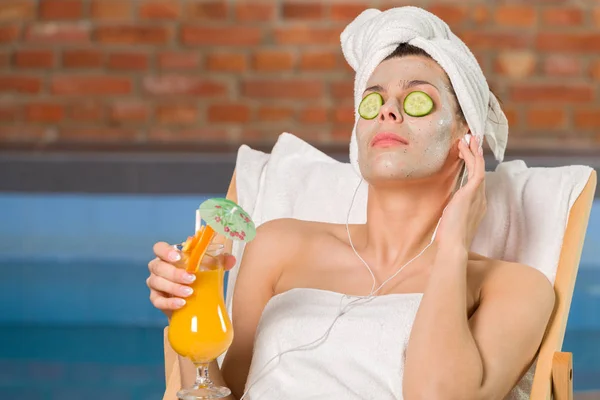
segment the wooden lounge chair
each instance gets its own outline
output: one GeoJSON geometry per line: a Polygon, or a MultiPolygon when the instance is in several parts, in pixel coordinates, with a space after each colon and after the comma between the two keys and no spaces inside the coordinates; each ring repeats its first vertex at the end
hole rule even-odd
{"type": "MultiPolygon", "coordinates": [[[[573,378],[572,353],[561,352],[575,283],[588,222],[597,182],[596,172],[593,170],[585,187],[571,208],[564,236],[555,282],[556,302],[554,311],[539,351],[530,400],[573,400],[573,378]]],[[[168,326],[164,332],[164,342],[166,389],[162,400],[177,400],[176,393],[181,387],[181,379],[178,358],[167,339],[168,326]]],[[[237,193],[234,173],[227,195],[230,200],[237,201],[237,193]]],[[[228,252],[231,252],[232,241],[227,241],[225,245],[228,252]]]]}

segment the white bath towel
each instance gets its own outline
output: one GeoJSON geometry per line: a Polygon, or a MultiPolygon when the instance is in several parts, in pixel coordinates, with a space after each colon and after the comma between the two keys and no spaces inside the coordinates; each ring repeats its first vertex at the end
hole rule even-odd
{"type": "MultiPolygon", "coordinates": [[[[383,12],[375,9],[365,10],[350,23],[341,34],[342,51],[347,61],[356,72],[354,88],[355,112],[356,122],[359,118],[358,109],[368,80],[376,67],[402,43],[407,43],[425,51],[445,70],[451,82],[471,133],[481,140],[485,137],[497,160],[502,161],[507,142],[508,122],[496,98],[490,90],[479,64],[467,46],[450,29],[446,23],[433,14],[420,8],[407,6],[390,9],[383,12]]],[[[350,143],[350,160],[358,173],[358,153],[355,128],[350,143]]]]}

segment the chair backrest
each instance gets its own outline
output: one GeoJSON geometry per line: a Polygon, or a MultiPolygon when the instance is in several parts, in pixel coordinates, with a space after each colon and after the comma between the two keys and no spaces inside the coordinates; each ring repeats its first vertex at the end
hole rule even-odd
{"type": "Polygon", "coordinates": [[[547,328],[538,356],[531,394],[531,400],[545,400],[551,398],[551,385],[552,363],[555,352],[561,351],[564,338],[574,288],[584,241],[597,182],[596,172],[592,171],[587,184],[575,202],[570,211],[567,225],[564,236],[554,285],[556,296],[555,307],[552,318],[547,328]]]}

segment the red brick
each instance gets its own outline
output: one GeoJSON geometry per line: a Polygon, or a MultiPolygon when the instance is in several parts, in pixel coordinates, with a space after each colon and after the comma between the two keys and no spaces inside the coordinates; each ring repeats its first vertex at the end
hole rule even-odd
{"type": "Polygon", "coordinates": [[[495,70],[500,74],[508,76],[515,79],[523,78],[532,75],[535,71],[537,59],[534,52],[529,51],[502,51],[496,60],[495,70]]]}
{"type": "Polygon", "coordinates": [[[83,17],[83,5],[81,0],[40,0],[39,11],[41,19],[51,20],[80,19],[83,17]]]}
{"type": "Polygon", "coordinates": [[[222,83],[201,78],[197,76],[164,75],[160,76],[148,76],[143,79],[143,87],[146,93],[154,95],[189,95],[209,97],[227,94],[227,87],[222,83]]]}
{"type": "Polygon", "coordinates": [[[0,51],[0,69],[3,68],[7,68],[10,66],[11,60],[11,54],[7,51],[0,51]]]}
{"type": "Polygon", "coordinates": [[[5,122],[13,122],[17,121],[21,119],[22,111],[22,106],[18,104],[11,102],[2,102],[0,105],[0,121],[5,122]]]}
{"type": "Polygon", "coordinates": [[[275,40],[277,44],[294,45],[327,44],[334,44],[339,45],[340,38],[340,34],[343,28],[324,28],[312,26],[295,26],[293,27],[284,27],[276,28],[274,34],[275,40]]]}
{"type": "Polygon", "coordinates": [[[232,72],[241,72],[247,70],[248,64],[245,54],[225,53],[214,53],[207,56],[206,65],[207,69],[211,71],[232,72]]]}
{"type": "Polygon", "coordinates": [[[52,78],[51,85],[51,93],[59,95],[114,95],[131,94],[133,86],[131,79],[127,78],[104,76],[77,76],[67,75],[65,76],[56,76],[52,78]]]}
{"type": "Polygon", "coordinates": [[[579,26],[583,23],[584,19],[583,11],[577,8],[561,7],[552,7],[544,10],[542,15],[543,23],[551,27],[558,26],[579,26]]]}
{"type": "Polygon", "coordinates": [[[563,129],[566,124],[567,118],[565,110],[561,108],[536,108],[528,110],[527,114],[527,124],[529,128],[538,129],[563,129]]]}
{"type": "Polygon", "coordinates": [[[338,124],[347,124],[351,126],[355,123],[354,106],[336,106],[334,110],[334,122],[338,124]]]}
{"type": "Polygon", "coordinates": [[[171,39],[171,30],[166,26],[153,26],[131,25],[122,25],[120,26],[107,26],[97,28],[95,35],[97,40],[101,43],[106,44],[165,44],[171,39]]]}
{"type": "Polygon", "coordinates": [[[25,113],[27,121],[34,122],[47,122],[45,123],[59,122],[63,120],[65,112],[63,106],[58,104],[44,103],[34,103],[28,104],[25,108],[25,113]]]}
{"type": "Polygon", "coordinates": [[[5,23],[8,21],[21,22],[27,20],[35,19],[36,13],[35,5],[33,0],[3,0],[0,4],[0,22],[5,23]]]}
{"type": "Polygon", "coordinates": [[[244,123],[250,121],[250,110],[248,106],[244,104],[226,103],[224,104],[214,104],[208,107],[207,113],[208,121],[216,123],[224,122],[233,123],[244,123]]]}
{"type": "Polygon", "coordinates": [[[104,57],[101,51],[93,49],[80,49],[78,50],[65,50],[63,54],[62,63],[63,67],[70,68],[90,68],[99,67],[103,65],[103,61],[104,57]]]}
{"type": "Polygon", "coordinates": [[[85,122],[99,122],[103,119],[104,113],[104,106],[98,102],[90,101],[83,100],[71,105],[69,108],[69,118],[74,121],[85,122]]]}
{"type": "Polygon", "coordinates": [[[274,98],[279,99],[283,98],[294,99],[303,99],[318,98],[324,95],[323,83],[318,80],[314,81],[293,79],[287,79],[285,80],[247,80],[242,83],[242,95],[246,97],[267,98],[274,98]]]}
{"type": "Polygon", "coordinates": [[[343,82],[333,82],[331,85],[331,93],[334,99],[353,99],[354,93],[354,85],[352,81],[345,81],[343,82]]]}
{"type": "Polygon", "coordinates": [[[16,50],[14,57],[14,63],[16,67],[23,68],[50,68],[54,66],[54,52],[47,50],[16,50]]]}
{"type": "Polygon", "coordinates": [[[517,109],[510,107],[502,107],[506,117],[508,121],[509,127],[514,128],[519,126],[520,120],[519,112],[517,109]]]}
{"type": "Polygon", "coordinates": [[[593,79],[600,81],[600,60],[593,62],[590,68],[590,74],[593,79]]]}
{"type": "Polygon", "coordinates": [[[351,138],[352,128],[342,127],[335,127],[332,131],[331,133],[331,137],[334,143],[338,143],[337,142],[341,143],[345,145],[349,142],[351,138]]]}
{"type": "Polygon", "coordinates": [[[282,6],[282,14],[283,18],[288,19],[300,19],[309,20],[319,19],[323,18],[324,14],[324,4],[316,2],[296,1],[285,1],[282,6]]]}
{"type": "Polygon", "coordinates": [[[261,42],[262,36],[262,30],[258,27],[243,27],[235,26],[225,27],[189,26],[181,27],[181,40],[184,45],[200,45],[223,46],[231,45],[234,46],[250,46],[257,45],[261,42]]]}
{"type": "Polygon", "coordinates": [[[147,105],[139,102],[124,101],[120,101],[112,104],[110,111],[110,120],[116,122],[147,122],[149,115],[149,110],[147,105]]]}
{"type": "Polygon", "coordinates": [[[182,143],[205,142],[219,142],[221,143],[228,138],[227,130],[220,128],[209,127],[176,129],[172,128],[166,128],[162,127],[160,128],[153,129],[149,132],[148,139],[151,142],[166,143],[182,143]]]}
{"type": "Polygon", "coordinates": [[[302,52],[300,64],[300,69],[305,70],[332,70],[336,69],[338,56],[333,50],[329,51],[310,51],[302,52]]]}
{"type": "Polygon", "coordinates": [[[258,111],[258,120],[267,122],[282,121],[289,120],[293,117],[294,111],[288,107],[266,106],[262,106],[258,111]]]}
{"type": "Polygon", "coordinates": [[[134,142],[139,140],[139,134],[137,129],[116,128],[106,127],[65,127],[60,130],[59,135],[59,140],[62,142],[97,143],[112,143],[134,142]]]}
{"type": "Polygon", "coordinates": [[[495,14],[495,21],[498,25],[510,27],[532,27],[536,21],[536,8],[531,6],[511,5],[503,5],[498,7],[497,8],[495,14]]]}
{"type": "Polygon", "coordinates": [[[471,20],[477,25],[482,25],[487,24],[490,20],[490,13],[489,8],[485,5],[473,5],[471,8],[471,20]]]}
{"type": "Polygon", "coordinates": [[[196,123],[198,116],[197,105],[171,104],[167,105],[160,105],[157,107],[155,116],[157,121],[162,124],[185,124],[187,125],[196,123]]]}
{"type": "Polygon", "coordinates": [[[300,112],[299,118],[300,122],[308,124],[320,124],[327,123],[329,119],[329,109],[325,106],[317,106],[313,107],[308,107],[304,109],[300,112]]]}
{"type": "Polygon", "coordinates": [[[276,6],[273,1],[269,2],[249,0],[251,1],[242,1],[238,0],[235,5],[235,19],[242,22],[257,21],[273,21],[276,17],[276,6]]]}
{"type": "Polygon", "coordinates": [[[295,59],[294,55],[290,52],[271,50],[260,50],[253,55],[253,69],[260,71],[280,71],[293,69],[295,59]]]}
{"type": "Polygon", "coordinates": [[[594,9],[593,14],[593,20],[595,24],[596,27],[600,27],[600,7],[598,7],[594,9]]]}
{"type": "Polygon", "coordinates": [[[413,0],[400,0],[386,1],[382,1],[380,0],[378,8],[383,11],[393,8],[395,8],[405,6],[411,6],[415,5],[415,1],[413,0]]]}
{"type": "Polygon", "coordinates": [[[185,17],[189,19],[208,20],[224,20],[228,18],[228,5],[224,0],[216,1],[197,0],[187,4],[185,17]]]}
{"type": "Polygon", "coordinates": [[[20,26],[16,25],[6,25],[8,26],[4,26],[0,27],[0,43],[5,43],[12,42],[17,40],[20,34],[20,26]]]}
{"type": "Polygon", "coordinates": [[[467,7],[463,6],[459,6],[448,4],[437,4],[427,8],[429,11],[445,21],[448,25],[452,26],[456,26],[461,24],[465,22],[468,18],[468,11],[467,7]]]}
{"type": "Polygon", "coordinates": [[[128,53],[116,53],[110,54],[108,61],[108,67],[112,69],[123,70],[147,70],[149,65],[149,57],[147,54],[137,53],[128,53]]]}
{"type": "Polygon", "coordinates": [[[576,128],[587,129],[596,129],[600,128],[600,108],[596,108],[594,109],[580,109],[575,111],[574,119],[576,128]]]}
{"type": "Polygon", "coordinates": [[[63,23],[49,22],[47,23],[39,23],[28,27],[25,33],[25,40],[33,42],[46,43],[50,43],[54,44],[59,43],[60,44],[90,42],[90,25],[87,23],[63,23]]]}
{"type": "Polygon", "coordinates": [[[38,125],[31,124],[23,125],[12,124],[8,125],[0,126],[0,138],[2,142],[38,142],[47,138],[48,134],[47,135],[48,130],[47,127],[38,125]]]}
{"type": "Polygon", "coordinates": [[[365,10],[369,8],[370,4],[366,2],[360,3],[349,3],[345,2],[343,3],[338,3],[332,4],[330,9],[331,19],[338,21],[350,22],[365,10]]]}
{"type": "Polygon", "coordinates": [[[544,51],[567,52],[592,53],[596,53],[600,51],[600,33],[594,32],[587,33],[539,33],[536,40],[537,49],[544,51]]]}
{"type": "Polygon", "coordinates": [[[198,53],[194,51],[188,52],[163,52],[157,55],[157,61],[158,67],[162,69],[179,70],[186,70],[195,69],[199,68],[200,64],[200,58],[198,53]]]}
{"type": "Polygon", "coordinates": [[[132,6],[135,2],[120,0],[94,0],[91,4],[91,14],[92,18],[105,21],[126,21],[132,19],[132,6]]]}
{"type": "Polygon", "coordinates": [[[553,76],[579,76],[582,72],[582,64],[580,59],[572,57],[561,55],[549,55],[545,61],[544,66],[544,71],[546,75],[553,76]]]}
{"type": "Polygon", "coordinates": [[[576,84],[563,85],[555,84],[519,84],[511,87],[510,92],[510,96],[511,100],[519,102],[538,102],[571,103],[580,103],[592,101],[594,98],[594,87],[590,85],[576,84]]]}
{"type": "Polygon", "coordinates": [[[458,36],[464,41],[467,46],[473,50],[510,50],[530,48],[531,40],[531,36],[524,34],[501,32],[493,32],[479,30],[475,31],[465,31],[458,36]]]}
{"type": "Polygon", "coordinates": [[[14,75],[2,74],[0,77],[0,92],[25,93],[32,94],[39,93],[42,87],[42,82],[40,78],[35,77],[31,77],[19,75],[14,75]]]}
{"type": "Polygon", "coordinates": [[[181,13],[181,8],[178,0],[144,0],[139,6],[139,17],[142,19],[163,20],[176,19],[180,17],[181,13]]]}

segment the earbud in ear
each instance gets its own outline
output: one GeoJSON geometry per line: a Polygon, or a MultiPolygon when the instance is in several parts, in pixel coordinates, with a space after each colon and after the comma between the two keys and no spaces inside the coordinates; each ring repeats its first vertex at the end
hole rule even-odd
{"type": "Polygon", "coordinates": [[[467,145],[470,145],[471,134],[467,134],[464,136],[464,140],[467,145]]]}

